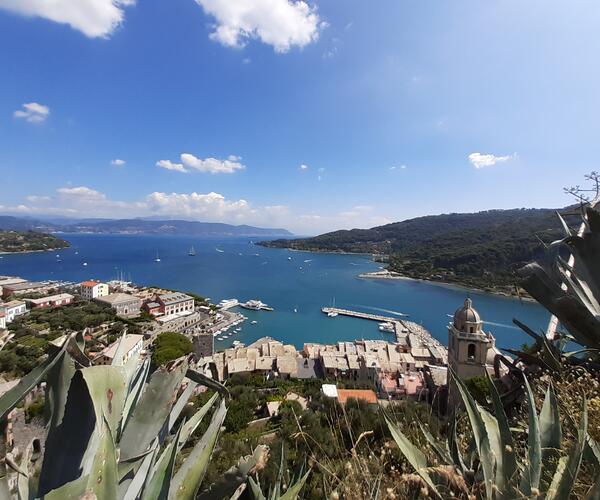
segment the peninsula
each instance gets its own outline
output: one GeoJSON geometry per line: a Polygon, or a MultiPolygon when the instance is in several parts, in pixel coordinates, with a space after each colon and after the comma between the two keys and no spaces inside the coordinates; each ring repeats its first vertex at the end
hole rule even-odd
{"type": "MultiPolygon", "coordinates": [[[[516,280],[515,271],[527,263],[540,257],[546,244],[561,237],[560,224],[554,209],[513,209],[509,210],[493,210],[475,213],[456,213],[421,217],[367,229],[342,230],[302,239],[284,239],[260,242],[262,246],[322,252],[371,253],[376,259],[388,264],[386,278],[406,277],[454,284],[500,294],[514,294],[516,280]]],[[[380,274],[371,276],[364,274],[364,278],[383,278],[380,274]]]]}
{"type": "Polygon", "coordinates": [[[69,247],[69,243],[66,241],[49,234],[32,231],[21,232],[17,231],[6,231],[0,230],[0,253],[12,253],[31,252],[55,250],[69,247]]]}

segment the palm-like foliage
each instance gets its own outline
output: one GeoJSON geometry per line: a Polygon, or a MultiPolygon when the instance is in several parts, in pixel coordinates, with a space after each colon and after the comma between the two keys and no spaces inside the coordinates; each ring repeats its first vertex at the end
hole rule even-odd
{"type": "MultiPolygon", "coordinates": [[[[526,458],[520,462],[517,457],[514,439],[499,395],[490,378],[489,383],[494,415],[475,401],[462,381],[452,373],[453,380],[456,384],[467,412],[472,436],[472,448],[475,452],[464,458],[456,439],[455,419],[451,421],[447,430],[447,443],[441,443],[423,428],[424,435],[444,467],[430,467],[424,453],[409,441],[397,425],[388,420],[388,426],[400,450],[431,491],[439,498],[446,497],[444,489],[448,484],[447,478],[448,470],[462,477],[467,488],[461,492],[452,492],[466,494],[468,490],[479,491],[489,500],[532,498],[542,495],[548,500],[555,500],[568,498],[579,471],[586,446],[594,467],[600,467],[600,452],[596,444],[587,433],[587,407],[584,400],[581,419],[576,434],[576,440],[567,456],[561,451],[562,433],[557,399],[552,387],[548,388],[541,412],[537,413],[532,391],[524,377],[528,406],[528,435],[526,458]]],[[[597,484],[589,493],[588,499],[598,498],[600,491],[597,484]]]]}
{"type": "MultiPolygon", "coordinates": [[[[47,382],[46,404],[50,416],[45,450],[38,481],[32,479],[37,475],[30,467],[30,447],[23,454],[19,465],[9,459],[4,462],[18,474],[16,494],[21,500],[36,497],[55,499],[90,497],[108,499],[191,499],[196,497],[206,471],[226,413],[227,390],[220,384],[191,369],[188,358],[181,358],[149,375],[149,360],[132,359],[124,367],[118,363],[125,336],[121,340],[114,357],[115,363],[109,366],[92,366],[83,351],[83,336],[79,334],[67,337],[59,348],[0,399],[0,414],[3,422],[29,391],[43,380],[47,382]],[[187,421],[179,417],[195,388],[201,384],[216,390],[213,397],[187,421]],[[200,423],[212,411],[211,418],[206,430],[182,462],[181,451],[200,423]],[[181,463],[175,471],[176,461],[181,463]]],[[[265,462],[267,447],[258,447],[254,454],[241,460],[238,469],[229,471],[227,483],[214,485],[221,499],[232,495],[258,463],[265,462]]],[[[0,473],[0,499],[9,495],[5,469],[0,473]]]]}

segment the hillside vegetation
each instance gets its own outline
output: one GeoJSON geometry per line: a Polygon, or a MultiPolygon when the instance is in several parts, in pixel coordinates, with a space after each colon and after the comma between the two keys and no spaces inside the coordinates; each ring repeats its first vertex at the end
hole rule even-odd
{"type": "Polygon", "coordinates": [[[19,252],[40,251],[64,248],[69,246],[68,242],[48,234],[32,231],[21,232],[17,231],[4,231],[0,230],[0,252],[10,252],[8,253],[19,252]]]}
{"type": "Polygon", "coordinates": [[[278,240],[260,243],[266,246],[313,251],[371,253],[384,257],[389,263],[389,270],[408,277],[456,283],[486,290],[511,293],[516,281],[514,271],[527,263],[540,257],[543,252],[543,242],[547,243],[560,237],[560,225],[553,209],[513,209],[487,211],[470,214],[449,214],[421,217],[368,229],[358,229],[337,231],[310,238],[291,240],[278,240]]]}

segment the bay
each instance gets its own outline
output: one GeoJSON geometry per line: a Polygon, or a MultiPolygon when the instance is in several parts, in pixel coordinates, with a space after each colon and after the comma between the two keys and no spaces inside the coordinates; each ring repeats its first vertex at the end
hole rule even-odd
{"type": "Polygon", "coordinates": [[[88,279],[110,280],[121,275],[139,285],[154,285],[182,291],[190,291],[210,298],[216,303],[222,299],[235,298],[240,300],[259,299],[276,309],[272,312],[242,311],[251,320],[256,320],[258,324],[243,323],[241,332],[225,341],[214,341],[217,349],[227,347],[235,338],[247,344],[265,335],[300,347],[307,342],[332,343],[363,338],[393,340],[393,336],[379,331],[376,322],[343,317],[329,318],[321,312],[321,307],[333,305],[340,307],[392,316],[396,313],[406,314],[410,320],[422,324],[437,338],[447,345],[447,326],[451,315],[469,295],[485,323],[485,329],[494,333],[499,347],[518,348],[530,339],[512,324],[512,319],[517,318],[536,330],[544,329],[548,320],[548,313],[538,304],[419,281],[391,281],[359,279],[359,273],[377,270],[380,265],[363,255],[317,254],[259,247],[246,238],[204,239],[180,236],[113,235],[72,234],[60,236],[72,243],[70,248],[53,252],[4,255],[0,262],[0,275],[17,275],[32,280],[63,280],[79,282],[88,279]],[[195,257],[187,256],[191,245],[197,250],[195,257]]]}

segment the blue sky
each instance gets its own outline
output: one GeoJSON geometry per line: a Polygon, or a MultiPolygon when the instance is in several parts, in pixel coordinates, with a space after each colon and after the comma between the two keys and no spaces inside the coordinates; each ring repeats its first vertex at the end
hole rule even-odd
{"type": "Polygon", "coordinates": [[[288,0],[78,0],[76,8],[67,0],[0,0],[0,127],[0,212],[34,216],[42,214],[103,217],[158,216],[285,227],[304,235],[340,228],[364,227],[426,214],[520,207],[556,207],[570,203],[561,188],[583,182],[583,174],[598,168],[600,99],[600,5],[595,1],[512,0],[396,1],[321,0],[310,4],[288,0]]]}

